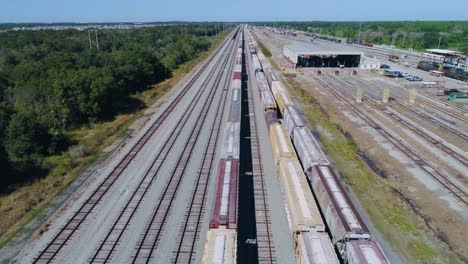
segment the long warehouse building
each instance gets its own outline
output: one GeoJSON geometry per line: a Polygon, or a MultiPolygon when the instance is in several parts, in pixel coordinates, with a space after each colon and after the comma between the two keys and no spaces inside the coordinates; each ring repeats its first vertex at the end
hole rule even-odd
{"type": "Polygon", "coordinates": [[[364,53],[359,51],[351,50],[347,48],[338,49],[338,46],[333,45],[333,51],[322,45],[314,44],[297,44],[285,45],[283,49],[283,55],[291,61],[296,69],[297,66],[302,68],[307,67],[359,67],[362,57],[364,57],[364,53]]]}

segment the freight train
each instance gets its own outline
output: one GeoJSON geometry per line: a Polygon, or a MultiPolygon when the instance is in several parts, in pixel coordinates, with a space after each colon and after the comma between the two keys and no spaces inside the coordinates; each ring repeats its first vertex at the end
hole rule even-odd
{"type": "Polygon", "coordinates": [[[238,29],[232,39],[235,41],[239,38],[239,44],[237,49],[229,92],[229,109],[227,122],[225,123],[221,146],[221,156],[218,162],[219,167],[216,180],[216,187],[209,225],[209,229],[206,236],[202,259],[202,263],[221,263],[232,264],[236,263],[237,249],[237,227],[238,213],[237,215],[238,195],[239,161],[240,141],[241,99],[241,84],[243,57],[243,29],[238,29]]]}
{"type": "Polygon", "coordinates": [[[258,86],[265,112],[265,118],[268,128],[275,163],[286,206],[290,228],[295,245],[296,254],[298,263],[339,263],[339,258],[345,263],[390,263],[377,242],[371,240],[371,235],[348,196],[344,188],[318,142],[304,123],[282,84],[275,75],[268,61],[263,62],[259,65],[254,61],[262,56],[252,35],[248,34],[251,53],[258,86]],[[279,113],[283,117],[282,121],[278,119],[279,113]],[[271,95],[276,103],[271,102],[271,95]],[[327,234],[324,226],[328,226],[327,234]],[[268,87],[264,84],[265,77],[268,87]],[[312,191],[307,181],[311,183],[312,191]]]}
{"type": "Polygon", "coordinates": [[[435,62],[422,60],[418,63],[417,68],[422,70],[429,71],[434,71],[432,70],[443,72],[445,76],[467,82],[468,80],[468,69],[466,69],[447,64],[442,64],[438,62],[435,62]]]}

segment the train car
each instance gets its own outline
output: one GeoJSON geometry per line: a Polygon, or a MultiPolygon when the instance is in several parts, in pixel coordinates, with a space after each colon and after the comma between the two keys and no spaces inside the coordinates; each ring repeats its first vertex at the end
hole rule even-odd
{"type": "Polygon", "coordinates": [[[225,127],[225,131],[223,145],[221,153],[221,157],[224,158],[239,158],[240,140],[240,123],[238,122],[227,122],[225,127]]]}
{"type": "Polygon", "coordinates": [[[285,92],[286,90],[283,85],[280,81],[273,81],[271,87],[271,89],[274,94],[280,92],[285,92]]]}
{"type": "Polygon", "coordinates": [[[235,64],[234,67],[234,72],[242,72],[242,64],[235,64]]]}
{"type": "Polygon", "coordinates": [[[239,159],[221,159],[219,165],[215,198],[209,226],[212,228],[219,228],[221,225],[228,229],[237,229],[237,212],[238,190],[239,159]]]}
{"type": "Polygon", "coordinates": [[[265,67],[268,62],[267,58],[266,58],[262,52],[257,52],[257,54],[259,61],[264,69],[264,67],[265,67]]]}
{"type": "Polygon", "coordinates": [[[305,171],[310,171],[314,165],[329,165],[330,163],[327,158],[320,145],[311,132],[307,127],[297,127],[293,129],[293,143],[297,152],[297,154],[305,171]]]}
{"type": "Polygon", "coordinates": [[[270,86],[271,87],[273,86],[273,82],[278,81],[278,79],[275,74],[272,68],[270,67],[264,67],[265,76],[266,76],[268,83],[270,86]]]}
{"type": "Polygon", "coordinates": [[[292,145],[286,130],[281,124],[272,124],[269,129],[270,138],[273,154],[275,160],[275,164],[278,164],[281,157],[282,158],[297,159],[296,153],[292,145]]]}
{"type": "Polygon", "coordinates": [[[388,264],[390,263],[380,247],[377,242],[373,241],[361,240],[355,240],[346,243],[346,251],[344,259],[344,263],[351,264],[388,264]]]}
{"type": "Polygon", "coordinates": [[[270,91],[270,88],[263,72],[257,72],[255,76],[256,76],[256,78],[259,90],[262,91],[270,91]]]}
{"type": "Polygon", "coordinates": [[[232,89],[232,94],[230,103],[230,107],[228,117],[228,122],[240,122],[241,116],[241,90],[239,89],[232,89]]]}
{"type": "Polygon", "coordinates": [[[283,194],[288,210],[294,235],[302,231],[307,231],[311,229],[314,229],[318,231],[325,231],[325,226],[323,222],[317,205],[313,197],[305,176],[299,163],[296,159],[281,158],[278,164],[278,175],[283,192],[283,194]]]}
{"type": "Polygon", "coordinates": [[[219,229],[210,229],[207,234],[203,253],[202,262],[204,264],[222,263],[223,264],[236,264],[237,246],[237,235],[236,230],[228,229],[219,229]]]}
{"type": "Polygon", "coordinates": [[[234,89],[241,89],[241,85],[242,83],[241,79],[235,79],[231,80],[231,88],[234,89]]]}
{"type": "Polygon", "coordinates": [[[267,125],[268,128],[270,128],[272,124],[279,124],[279,121],[277,117],[277,112],[273,110],[267,110],[269,111],[265,111],[265,118],[267,125]]]}
{"type": "Polygon", "coordinates": [[[289,106],[284,109],[283,116],[283,123],[285,126],[289,136],[293,138],[293,134],[294,128],[299,127],[304,127],[304,123],[302,119],[297,111],[294,106],[289,106]]]}
{"type": "Polygon", "coordinates": [[[371,236],[367,228],[357,212],[349,197],[345,191],[338,178],[329,165],[317,165],[312,167],[311,171],[307,172],[307,175],[312,185],[315,194],[331,232],[333,241],[337,245],[340,250],[344,250],[345,243],[354,239],[359,239],[370,240],[371,236]]]}
{"type": "Polygon", "coordinates": [[[252,54],[252,59],[254,72],[262,71],[262,68],[260,63],[256,54],[252,54]]]}
{"type": "Polygon", "coordinates": [[[281,113],[284,114],[284,111],[285,107],[292,106],[294,106],[294,104],[289,95],[284,92],[276,92],[278,93],[274,93],[274,96],[278,105],[278,107],[281,113]]]}
{"type": "Polygon", "coordinates": [[[334,247],[327,233],[325,232],[318,232],[314,230],[310,230],[309,232],[303,232],[299,234],[297,238],[296,249],[297,264],[313,264],[317,263],[330,264],[338,264],[340,263],[334,249],[334,247]]]}
{"type": "Polygon", "coordinates": [[[270,110],[276,110],[276,102],[271,91],[262,91],[260,92],[261,96],[261,100],[265,111],[270,110]]]}

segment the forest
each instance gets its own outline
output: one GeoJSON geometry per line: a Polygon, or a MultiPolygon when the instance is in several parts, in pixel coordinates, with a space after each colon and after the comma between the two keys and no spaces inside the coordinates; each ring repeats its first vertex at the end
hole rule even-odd
{"type": "Polygon", "coordinates": [[[359,39],[359,31],[361,31],[360,39],[378,44],[394,45],[405,50],[411,48],[415,50],[422,51],[429,48],[443,48],[454,49],[468,54],[468,21],[403,21],[381,22],[327,22],[317,21],[315,22],[259,22],[258,25],[266,25],[303,30],[315,33],[342,38],[355,39],[359,39]]]}
{"type": "Polygon", "coordinates": [[[89,42],[89,31],[69,30],[7,31],[0,33],[0,182],[2,192],[19,182],[29,181],[47,174],[46,158],[69,151],[76,142],[68,134],[75,129],[112,119],[116,114],[133,112],[143,107],[142,103],[131,96],[167,79],[178,66],[196,57],[210,47],[216,33],[215,25],[207,24],[192,24],[184,27],[174,26],[158,26],[146,28],[102,30],[98,31],[99,49],[95,40],[96,34],[93,30],[90,35],[93,42],[89,42]]]}

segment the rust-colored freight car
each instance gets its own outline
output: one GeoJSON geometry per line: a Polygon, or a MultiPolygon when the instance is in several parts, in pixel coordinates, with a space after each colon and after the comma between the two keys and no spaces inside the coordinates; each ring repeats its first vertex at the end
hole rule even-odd
{"type": "Polygon", "coordinates": [[[237,228],[237,220],[238,174],[239,170],[238,169],[239,163],[238,159],[221,159],[220,161],[218,174],[216,191],[213,209],[212,211],[210,223],[210,228],[218,228],[221,224],[227,228],[233,229],[237,228]]]}
{"type": "Polygon", "coordinates": [[[345,263],[352,264],[386,264],[390,263],[386,257],[378,243],[374,241],[360,240],[355,240],[346,243],[345,263]]]}

